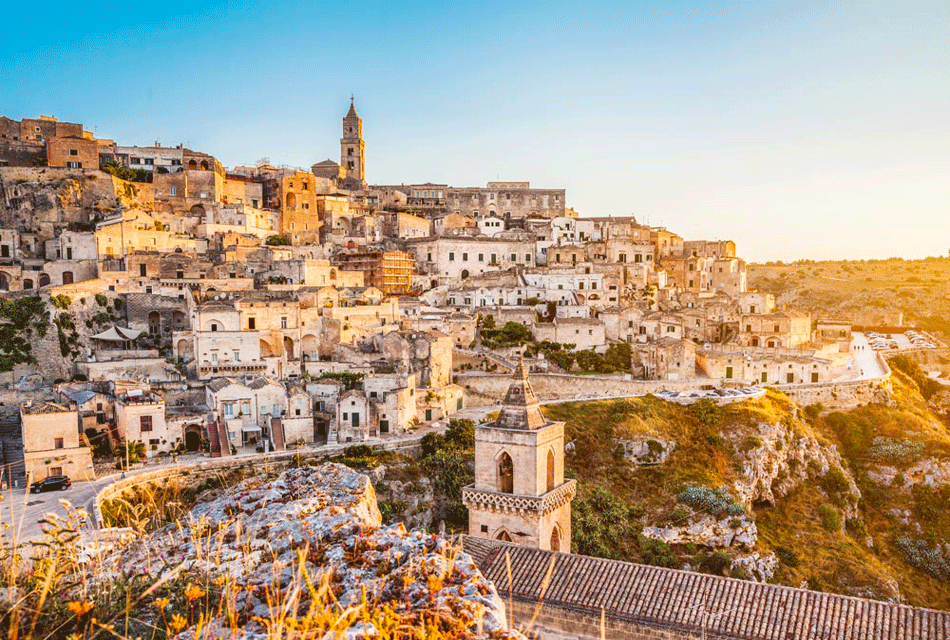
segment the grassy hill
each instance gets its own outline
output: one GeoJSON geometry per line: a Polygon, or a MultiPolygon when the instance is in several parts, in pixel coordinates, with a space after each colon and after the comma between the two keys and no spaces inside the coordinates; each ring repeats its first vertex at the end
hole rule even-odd
{"type": "Polygon", "coordinates": [[[904,312],[905,322],[939,334],[944,340],[950,340],[950,258],[930,258],[922,260],[906,260],[895,258],[886,260],[858,261],[800,261],[788,264],[778,263],[752,264],[748,265],[748,279],[750,288],[775,294],[778,300],[789,303],[797,307],[833,316],[847,316],[856,311],[883,309],[897,309],[904,312]]]}
{"type": "Polygon", "coordinates": [[[744,577],[745,569],[733,559],[756,553],[777,558],[772,582],[881,599],[900,598],[913,605],[950,609],[950,545],[950,517],[950,487],[905,486],[901,471],[925,461],[950,460],[950,429],[932,413],[913,379],[897,370],[893,406],[869,405],[844,413],[827,413],[817,406],[801,408],[773,389],[763,398],[717,408],[706,405],[683,407],[652,398],[563,404],[546,407],[549,418],[566,421],[568,438],[574,440],[574,452],[566,459],[570,474],[579,480],[579,494],[574,503],[574,542],[575,552],[744,577]],[[751,548],[707,546],[700,543],[670,544],[644,536],[647,527],[683,527],[710,515],[707,502],[718,515],[745,513],[757,526],[757,538],[751,548]],[[639,465],[624,455],[626,442],[676,443],[664,462],[639,465]],[[704,488],[707,503],[698,509],[693,499],[698,488],[704,488]],[[713,504],[711,494],[716,490],[735,504],[713,504]]]}

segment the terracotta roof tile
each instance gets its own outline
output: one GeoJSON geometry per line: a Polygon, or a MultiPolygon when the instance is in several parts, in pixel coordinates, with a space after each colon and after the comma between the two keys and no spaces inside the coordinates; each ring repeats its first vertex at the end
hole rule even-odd
{"type": "Polygon", "coordinates": [[[608,618],[633,621],[699,632],[705,622],[707,631],[719,637],[747,640],[783,640],[811,638],[828,640],[950,640],[950,612],[939,611],[864,599],[604,559],[546,551],[465,536],[464,549],[471,554],[485,576],[494,582],[503,598],[507,596],[509,581],[505,558],[506,551],[511,559],[512,596],[522,601],[536,602],[552,557],[555,563],[544,601],[550,604],[599,616],[603,607],[608,618]]]}

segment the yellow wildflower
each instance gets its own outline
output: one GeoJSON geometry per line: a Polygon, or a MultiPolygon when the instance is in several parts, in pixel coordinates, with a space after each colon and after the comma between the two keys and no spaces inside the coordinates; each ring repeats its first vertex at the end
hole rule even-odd
{"type": "Polygon", "coordinates": [[[173,617],[169,624],[169,625],[176,634],[184,628],[187,623],[184,617],[176,613],[173,617]]]}
{"type": "Polygon", "coordinates": [[[89,611],[93,608],[93,604],[88,602],[83,602],[73,601],[68,603],[69,610],[73,612],[77,617],[80,617],[89,611]]]}
{"type": "Polygon", "coordinates": [[[159,610],[163,609],[168,606],[170,602],[169,598],[162,597],[157,599],[154,604],[159,610]]]}
{"type": "Polygon", "coordinates": [[[199,587],[189,583],[185,589],[184,594],[189,601],[195,600],[204,596],[205,592],[199,587]]]}

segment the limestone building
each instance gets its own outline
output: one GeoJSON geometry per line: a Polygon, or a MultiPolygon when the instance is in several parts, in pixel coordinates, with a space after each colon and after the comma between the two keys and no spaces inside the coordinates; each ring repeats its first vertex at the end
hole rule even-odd
{"type": "Polygon", "coordinates": [[[570,504],[576,492],[576,480],[564,480],[564,423],[548,421],[542,413],[522,360],[515,373],[498,417],[494,422],[478,425],[475,429],[475,483],[463,489],[463,500],[469,511],[469,536],[501,540],[532,547],[556,551],[570,552],[571,528],[570,504]]]}

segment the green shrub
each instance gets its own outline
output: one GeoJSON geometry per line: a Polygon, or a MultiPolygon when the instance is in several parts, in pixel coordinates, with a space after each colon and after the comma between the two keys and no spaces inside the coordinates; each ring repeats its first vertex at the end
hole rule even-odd
{"type": "Polygon", "coordinates": [[[836,532],[841,530],[842,524],[842,519],[840,511],[832,505],[824,504],[819,506],[818,511],[819,518],[823,528],[830,532],[836,532]]]}
{"type": "Polygon", "coordinates": [[[692,404],[689,408],[690,412],[699,423],[706,427],[712,427],[718,422],[721,411],[719,406],[711,399],[707,398],[703,398],[692,404]]]}

